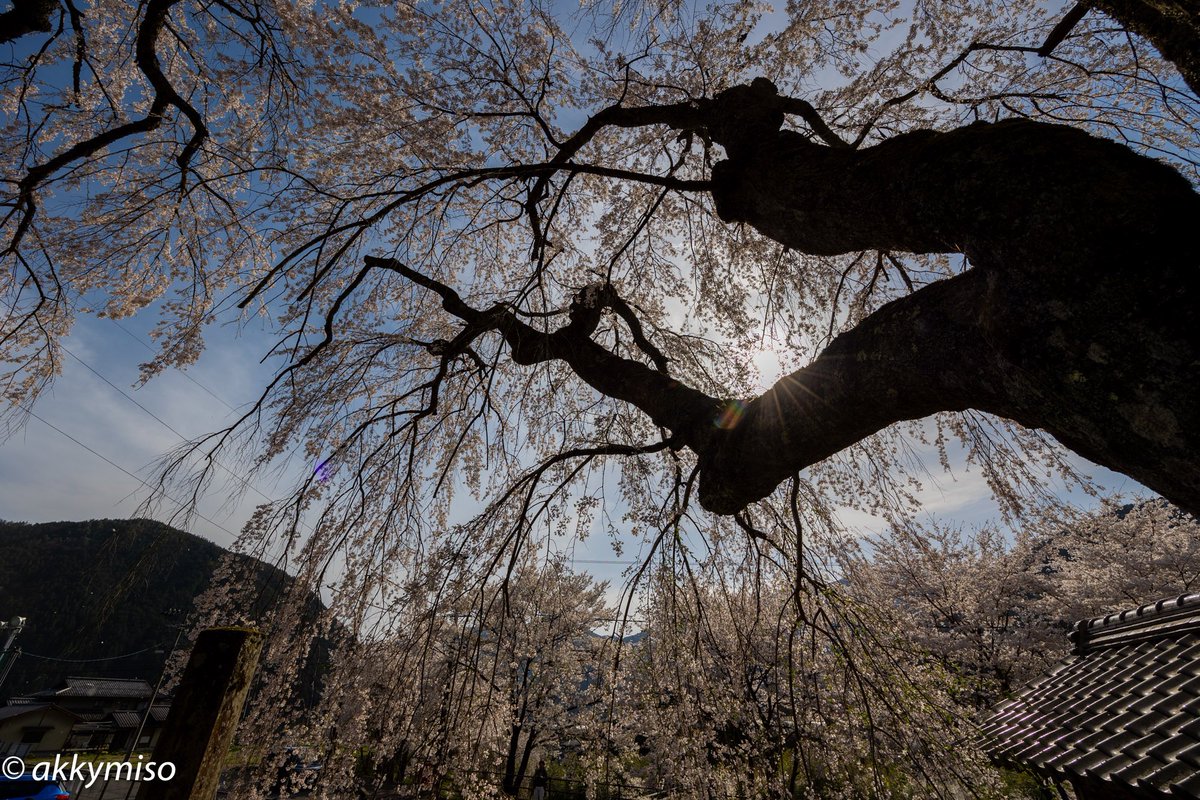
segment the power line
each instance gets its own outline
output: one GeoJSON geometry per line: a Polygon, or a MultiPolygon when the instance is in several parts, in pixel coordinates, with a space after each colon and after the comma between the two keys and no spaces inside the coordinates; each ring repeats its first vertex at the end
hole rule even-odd
{"type": "MultiPolygon", "coordinates": [[[[64,351],[106,384],[119,394],[162,425],[186,444],[190,439],[137,400],[64,345],[60,345],[64,351]]],[[[272,498],[257,488],[250,480],[226,466],[214,458],[212,463],[239,481],[247,488],[253,491],[266,501],[271,502],[272,498]]]]}
{"type": "MultiPolygon", "coordinates": [[[[235,407],[229,403],[223,398],[215,393],[204,384],[193,377],[182,369],[175,370],[186,379],[200,388],[215,399],[222,403],[229,411],[236,411],[235,407]]],[[[157,354],[157,350],[146,342],[140,337],[130,331],[122,325],[118,320],[110,318],[110,321],[127,335],[152,353],[157,354]]]]}
{"type": "MultiPolygon", "coordinates": [[[[64,345],[61,345],[63,350],[111,388],[174,434],[183,442],[188,444],[191,440],[138,401],[79,356],[64,345]]],[[[212,463],[233,477],[268,503],[272,503],[276,500],[262,491],[246,477],[226,466],[215,458],[210,458],[212,463]]],[[[183,376],[220,402],[231,412],[237,412],[234,407],[182,370],[178,370],[183,376]]],[[[114,319],[113,323],[131,338],[152,352],[155,352],[153,348],[114,319]]],[[[311,525],[301,520],[299,524],[311,532],[314,530],[311,525]]],[[[279,566],[278,560],[274,565],[279,566]]]]}
{"type": "Polygon", "coordinates": [[[116,656],[85,659],[68,659],[44,656],[27,651],[22,651],[22,655],[31,657],[47,661],[63,663],[88,663],[103,662],[123,659],[128,658],[155,650],[157,645],[129,653],[116,656]]]}
{"type": "MultiPolygon", "coordinates": [[[[190,439],[136,399],[65,345],[60,345],[65,352],[103,382],[143,412],[152,418],[186,444],[190,439]]],[[[271,503],[274,499],[260,490],[249,479],[213,458],[213,463],[263,499],[271,503]]],[[[36,415],[32,415],[60,433],[137,480],[153,492],[154,488],[113,462],[36,415]]],[[[635,566],[641,564],[639,560],[573,559],[572,564],[635,566]]],[[[177,370],[181,375],[211,396],[231,411],[237,411],[232,405],[183,370],[177,370]]],[[[157,352],[153,347],[113,318],[112,323],[133,340],[151,352],[157,352]]],[[[210,520],[197,512],[197,516],[228,532],[226,528],[210,520]]],[[[182,507],[188,506],[173,498],[167,497],[182,507]]],[[[313,530],[307,523],[300,522],[304,527],[313,530]]]]}
{"type": "MultiPolygon", "coordinates": [[[[155,493],[156,489],[144,480],[60,428],[49,422],[27,406],[19,405],[22,410],[87,451],[134,480],[150,491],[155,493]]],[[[228,534],[236,540],[237,534],[220,524],[197,511],[192,511],[196,516],[228,534]]],[[[163,491],[162,496],[184,509],[189,508],[189,504],[182,502],[163,491]]]]}

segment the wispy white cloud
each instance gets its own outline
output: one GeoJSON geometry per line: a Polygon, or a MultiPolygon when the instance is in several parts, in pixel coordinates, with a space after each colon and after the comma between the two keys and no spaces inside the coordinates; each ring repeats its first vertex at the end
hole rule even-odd
{"type": "MultiPolygon", "coordinates": [[[[214,394],[236,407],[253,399],[266,371],[256,363],[260,343],[239,340],[217,329],[207,352],[187,376],[171,371],[137,389],[138,364],[149,357],[143,331],[128,335],[131,324],[82,319],[66,345],[72,355],[65,358],[63,374],[33,408],[36,418],[0,447],[0,517],[11,520],[38,521],[133,516],[150,494],[142,482],[154,483],[154,463],[183,442],[178,434],[191,438],[217,429],[229,423],[233,411],[214,394]]],[[[251,492],[228,508],[229,492],[217,492],[201,504],[200,513],[188,526],[191,531],[227,546],[261,497],[251,492]]],[[[167,500],[153,514],[166,522],[179,508],[167,500]]]]}

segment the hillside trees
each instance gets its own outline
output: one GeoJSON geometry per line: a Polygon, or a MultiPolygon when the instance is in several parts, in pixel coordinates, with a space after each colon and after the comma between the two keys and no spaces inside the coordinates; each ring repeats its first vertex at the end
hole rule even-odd
{"type": "Polygon", "coordinates": [[[945,525],[912,526],[873,541],[870,556],[846,560],[849,592],[894,613],[893,627],[917,650],[934,656],[950,675],[955,701],[970,712],[984,712],[1070,653],[1069,627],[1078,621],[1131,609],[1159,599],[1195,592],[1200,575],[1200,526],[1193,517],[1159,500],[1122,505],[1107,499],[1096,511],[1040,520],[1010,542],[989,527],[973,532],[945,525]]]}
{"type": "Polygon", "coordinates": [[[1196,592],[1200,585],[1200,521],[1161,500],[1122,504],[1107,500],[1097,511],[1067,522],[1064,530],[1055,531],[1050,522],[1043,523],[1035,544],[1037,554],[1049,569],[1055,598],[1063,607],[1061,614],[1069,619],[1083,619],[1133,608],[1156,599],[1196,592]]]}
{"type": "Polygon", "coordinates": [[[588,575],[570,574],[561,563],[553,563],[540,570],[525,570],[514,578],[504,603],[499,603],[483,618],[481,647],[494,650],[501,675],[497,681],[502,692],[501,709],[510,722],[503,746],[502,790],[516,796],[534,770],[537,749],[559,752],[563,744],[574,742],[578,748],[590,730],[604,730],[585,724],[593,721],[588,707],[599,702],[589,690],[604,655],[603,642],[594,632],[609,627],[614,611],[604,606],[604,585],[594,583],[588,575]]]}
{"type": "Polygon", "coordinates": [[[933,525],[895,530],[873,543],[871,556],[852,563],[849,575],[856,592],[894,610],[898,628],[914,647],[935,657],[951,677],[956,702],[972,711],[985,709],[1025,684],[1068,651],[1066,634],[1071,620],[1032,535],[1024,532],[1013,546],[991,527],[969,533],[957,527],[933,525]]]}
{"type": "MultiPolygon", "coordinates": [[[[16,662],[3,687],[6,694],[32,693],[55,685],[70,675],[141,677],[153,682],[160,673],[177,625],[183,623],[196,596],[205,590],[224,554],[221,548],[204,539],[150,520],[99,520],[34,524],[0,521],[0,606],[30,619],[18,643],[30,654],[16,662]]],[[[250,589],[250,609],[263,607],[262,598],[282,591],[291,583],[284,572],[240,556],[229,559],[241,570],[241,578],[250,589]]],[[[306,601],[298,595],[298,614],[312,618],[318,604],[310,594],[306,601]]],[[[315,657],[303,673],[311,682],[319,666],[315,657]]]]}

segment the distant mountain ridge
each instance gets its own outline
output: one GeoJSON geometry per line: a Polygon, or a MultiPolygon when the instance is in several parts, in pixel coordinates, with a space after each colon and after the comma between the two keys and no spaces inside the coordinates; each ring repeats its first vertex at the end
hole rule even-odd
{"type": "MultiPolygon", "coordinates": [[[[22,615],[29,620],[14,644],[23,651],[0,690],[0,705],[5,697],[45,689],[72,675],[139,678],[155,683],[177,630],[193,607],[194,600],[206,587],[226,550],[202,538],[150,519],[38,523],[0,522],[0,620],[22,615]]],[[[281,569],[241,556],[252,563],[259,587],[272,596],[292,581],[281,569]]]]}

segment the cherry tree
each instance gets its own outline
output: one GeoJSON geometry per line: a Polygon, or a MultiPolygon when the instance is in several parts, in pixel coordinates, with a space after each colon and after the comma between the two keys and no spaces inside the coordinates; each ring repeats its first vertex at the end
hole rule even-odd
{"type": "Polygon", "coordinates": [[[1122,504],[1108,499],[1097,511],[1070,522],[1063,530],[1055,532],[1044,522],[1038,549],[1051,573],[1052,595],[1062,607],[1061,616],[1074,621],[1126,610],[1160,599],[1195,592],[1200,586],[1200,525],[1194,517],[1160,500],[1122,504]]]}
{"type": "MultiPolygon", "coordinates": [[[[516,484],[559,462],[584,472],[604,459],[686,464],[704,509],[737,514],[801,471],[837,503],[857,493],[858,462],[903,473],[895,424],[936,415],[937,436],[1004,440],[983,454],[998,494],[1039,482],[1042,468],[1070,470],[1054,440],[1193,509],[1200,478],[1193,457],[1194,273],[1187,230],[1199,204],[1181,170],[1193,172],[1194,116],[1186,13],[1163,29],[1142,5],[1063,8],[985,3],[970,12],[919,2],[902,14],[815,4],[770,20],[751,3],[695,8],[584,9],[578,22],[534,3],[395,7],[163,2],[134,7],[109,0],[90,8],[16,5],[6,93],[7,396],[19,412],[59,368],[57,343],[77,313],[130,314],[162,297],[161,353],[146,374],[197,358],[205,325],[242,310],[277,322],[279,371],[256,406],[230,429],[195,445],[193,456],[249,446],[262,463],[298,447],[346,482],[345,504],[367,483],[390,486],[347,514],[398,515],[448,497],[450,484],[492,482],[488,497],[520,498],[516,484]],[[772,339],[790,373],[763,393],[747,356],[772,339]],[[513,414],[549,392],[552,414],[513,414]]],[[[315,479],[297,488],[296,506],[322,491],[315,479]]],[[[874,490],[863,502],[893,506],[895,498],[874,490]]]]}
{"type": "Polygon", "coordinates": [[[971,711],[987,709],[1050,666],[1069,649],[1066,635],[1071,619],[1058,598],[1054,578],[1042,554],[1046,542],[1031,534],[1021,534],[1013,545],[990,526],[970,533],[958,526],[908,526],[872,541],[868,552],[848,561],[848,580],[853,592],[891,610],[894,628],[917,648],[938,660],[947,673],[956,702],[971,711]]]}
{"type": "Polygon", "coordinates": [[[1195,100],[1184,79],[1132,29],[1170,56],[1174,51],[1136,7],[1099,11],[985,4],[967,15],[921,2],[901,16],[815,5],[767,23],[756,5],[629,9],[633,20],[586,8],[578,24],[535,4],[391,6],[110,4],[58,9],[57,25],[11,28],[6,97],[6,394],[18,415],[59,368],[58,342],[77,313],[129,314],[160,299],[162,351],[145,374],[197,358],[205,325],[241,311],[275,320],[279,369],[258,403],[229,429],[193,445],[166,475],[203,485],[221,452],[246,447],[259,468],[294,450],[319,465],[272,522],[286,534],[309,504],[325,508],[319,528],[336,542],[352,521],[383,536],[447,523],[446,508],[461,486],[488,498],[492,514],[524,509],[558,467],[566,470],[559,494],[596,492],[598,467],[618,460],[636,483],[650,470],[663,477],[649,502],[640,487],[624,501],[653,510],[682,481],[706,510],[738,515],[799,473],[821,503],[903,513],[911,436],[930,436],[928,426],[901,423],[930,417],[939,444],[955,437],[985,469],[999,498],[1015,510],[1051,469],[1076,477],[1056,441],[1194,508],[1193,279],[1187,236],[1197,197],[1179,170],[1193,171],[1195,100]],[[769,339],[790,373],[763,394],[751,358],[769,339]]]}
{"type": "Polygon", "coordinates": [[[869,551],[844,561],[850,592],[893,612],[893,628],[919,649],[938,659],[952,677],[955,700],[967,709],[985,711],[1070,653],[1069,629],[1076,622],[1194,591],[1200,578],[1200,526],[1193,517],[1160,500],[1123,504],[1107,498],[1096,511],[1040,519],[1010,542],[991,527],[972,532],[944,525],[910,526],[873,541],[869,551]]]}
{"type": "MultiPolygon", "coordinates": [[[[366,608],[358,619],[328,613],[329,671],[316,704],[297,705],[294,676],[312,635],[287,605],[267,619],[250,620],[273,628],[257,681],[256,699],[242,728],[243,751],[264,754],[268,775],[284,752],[279,743],[300,743],[322,754],[321,789],[341,797],[352,788],[367,798],[401,789],[426,793],[447,786],[467,796],[518,796],[539,755],[557,759],[601,749],[610,705],[603,702],[604,672],[616,643],[601,632],[612,627],[613,610],[605,606],[606,585],[567,571],[562,563],[535,564],[531,558],[517,567],[510,579],[477,586],[447,585],[445,569],[434,561],[388,595],[388,605],[366,608]]],[[[238,791],[247,795],[272,789],[260,776],[248,772],[238,791]]],[[[229,603],[211,594],[217,619],[229,603]]]]}
{"type": "Polygon", "coordinates": [[[952,682],[940,663],[929,658],[860,587],[809,579],[802,590],[794,589],[791,576],[749,559],[740,570],[721,569],[722,575],[693,573],[694,583],[665,569],[652,583],[646,608],[647,628],[626,671],[623,718],[636,733],[625,744],[627,770],[635,779],[675,797],[999,797],[1002,779],[973,744],[971,723],[947,689],[952,682]]]}
{"type": "MultiPolygon", "coordinates": [[[[423,630],[402,587],[434,575],[450,596],[465,596],[512,572],[534,542],[552,549],[584,536],[610,536],[651,563],[671,543],[713,559],[767,558],[801,590],[813,548],[839,545],[838,511],[849,507],[908,524],[929,462],[976,464],[1010,519],[1047,505],[1049,476],[1085,484],[1072,452],[1129,475],[1191,512],[1200,510],[1197,273],[1191,230],[1197,215],[1196,15],[1189,4],[992,2],[811,2],[774,10],[759,2],[586,4],[577,10],[531,0],[329,3],[280,0],[18,1],[3,16],[0,257],[4,259],[3,387],[15,423],[61,367],[61,341],[79,314],[159,313],[158,355],[143,367],[146,379],[199,358],[207,325],[259,317],[278,337],[266,358],[276,369],[257,402],[227,428],[186,447],[163,467],[164,492],[196,498],[235,453],[250,476],[292,459],[304,465],[290,495],[257,510],[240,545],[254,553],[281,542],[303,586],[329,595],[332,615],[362,635],[392,616],[423,630]],[[770,386],[760,367],[773,358],[784,375],[770,386]]],[[[297,617],[280,614],[273,623],[294,653],[305,649],[297,617]]],[[[345,682],[362,673],[350,658],[338,673],[345,682]]]]}
{"type": "Polygon", "coordinates": [[[409,543],[448,523],[452,499],[469,490],[487,503],[469,531],[500,549],[523,542],[534,523],[578,503],[587,522],[615,481],[640,533],[663,526],[684,499],[752,526],[753,504],[798,475],[803,502],[902,515],[914,506],[913,444],[960,445],[983,469],[1004,509],[1014,512],[1044,487],[1046,470],[1080,478],[1057,442],[1135,477],[1187,507],[1194,484],[1192,269],[1188,241],[1196,107],[1184,58],[1168,61],[1128,30],[1141,31],[1170,58],[1174,50],[1137,9],[981,4],[970,13],[922,2],[904,14],[812,4],[770,20],[753,4],[692,8],[585,9],[577,23],[536,5],[394,7],[168,2],[138,6],[62,7],[48,33],[12,28],[6,100],[6,394],[18,416],[60,366],[58,343],[78,313],[124,316],[158,301],[162,350],[145,375],[197,358],[206,325],[239,313],[269,317],[279,331],[278,371],[255,406],[227,430],[192,445],[165,474],[199,492],[221,456],[242,448],[260,470],[293,452],[314,465],[291,497],[257,519],[252,533],[297,538],[305,509],[320,508],[312,559],[364,535],[409,543]],[[772,349],[790,374],[763,394],[755,357],[772,349]]]}

